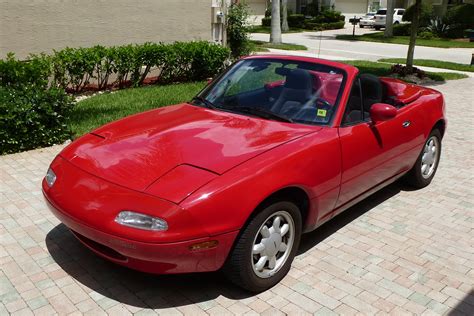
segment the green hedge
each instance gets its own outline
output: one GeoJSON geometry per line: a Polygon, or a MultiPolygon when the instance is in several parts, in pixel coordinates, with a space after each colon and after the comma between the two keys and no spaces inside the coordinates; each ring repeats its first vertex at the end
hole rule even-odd
{"type": "Polygon", "coordinates": [[[289,27],[300,28],[304,28],[305,24],[305,16],[302,14],[292,14],[287,17],[287,19],[289,27]]]}
{"type": "Polygon", "coordinates": [[[271,25],[271,17],[265,17],[263,18],[262,19],[262,26],[265,26],[270,27],[271,25]]]}
{"type": "Polygon", "coordinates": [[[402,24],[397,24],[393,25],[393,35],[396,36],[410,36],[411,30],[411,23],[406,23],[402,24]]]}
{"type": "Polygon", "coordinates": [[[344,21],[340,21],[338,22],[324,23],[320,23],[306,22],[305,27],[306,29],[317,30],[315,31],[325,30],[340,29],[344,28],[345,23],[344,21]]]}
{"type": "Polygon", "coordinates": [[[48,146],[63,142],[71,136],[70,131],[66,124],[67,118],[72,107],[72,101],[71,97],[67,95],[63,89],[53,88],[45,90],[36,85],[26,85],[20,89],[11,87],[6,87],[0,86],[0,124],[2,127],[0,130],[0,154],[6,154],[11,153],[48,146]]]}
{"type": "MultiPolygon", "coordinates": [[[[308,19],[302,14],[292,14],[288,16],[288,23],[290,28],[300,28],[314,30],[320,30],[339,29],[344,27],[345,16],[340,13],[340,12],[332,10],[326,10],[321,12],[312,18],[308,19]]],[[[271,17],[264,17],[262,20],[262,26],[271,27],[271,17]]]]}
{"type": "Polygon", "coordinates": [[[74,93],[81,92],[92,80],[96,81],[99,90],[107,88],[111,83],[109,79],[114,74],[117,79],[112,83],[121,88],[130,84],[134,86],[141,86],[147,76],[154,67],[162,69],[162,73],[159,79],[160,82],[191,81],[202,80],[212,76],[221,71],[230,55],[229,49],[204,41],[194,42],[177,42],[173,44],[147,43],[136,45],[127,45],[115,47],[109,47],[97,46],[89,48],[67,48],[60,51],[55,51],[51,59],[51,64],[53,75],[53,85],[67,89],[71,89],[74,93]]]}
{"type": "Polygon", "coordinates": [[[112,47],[95,46],[90,48],[68,48],[54,52],[52,56],[42,55],[31,55],[27,61],[16,60],[13,54],[9,54],[6,59],[0,61],[0,145],[0,154],[12,153],[57,144],[69,138],[71,134],[67,126],[68,116],[73,104],[72,98],[65,92],[78,93],[84,90],[92,81],[96,82],[96,89],[102,90],[115,86],[121,88],[129,85],[140,86],[152,69],[156,67],[161,70],[158,80],[159,83],[166,83],[204,80],[215,75],[223,69],[230,55],[229,49],[207,42],[201,41],[184,43],[178,42],[172,44],[150,43],[112,47]],[[117,77],[112,83],[110,77],[117,77]]]}

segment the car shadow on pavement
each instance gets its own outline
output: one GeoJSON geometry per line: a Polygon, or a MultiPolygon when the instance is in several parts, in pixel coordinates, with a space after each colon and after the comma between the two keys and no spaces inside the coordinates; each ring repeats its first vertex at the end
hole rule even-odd
{"type": "MultiPolygon", "coordinates": [[[[224,278],[221,272],[174,275],[153,275],[139,272],[114,264],[95,255],[81,244],[63,224],[59,224],[48,233],[45,241],[49,252],[54,260],[67,274],[86,287],[100,294],[93,297],[99,305],[104,304],[111,304],[106,300],[113,300],[136,307],[158,309],[183,306],[193,304],[211,304],[211,301],[221,296],[234,300],[244,299],[254,295],[235,286],[224,278]]],[[[397,182],[385,188],[349,209],[311,233],[303,235],[298,253],[298,255],[307,252],[338,230],[381,203],[397,194],[402,190],[408,189],[397,182]]]]}
{"type": "Polygon", "coordinates": [[[474,315],[474,290],[471,290],[462,300],[447,313],[448,316],[451,316],[474,315]]]}
{"type": "Polygon", "coordinates": [[[299,248],[298,255],[306,252],[314,247],[337,231],[372,209],[387,200],[396,195],[401,191],[410,191],[414,189],[398,181],[384,188],[346,210],[324,224],[315,230],[302,236],[299,248]]]}

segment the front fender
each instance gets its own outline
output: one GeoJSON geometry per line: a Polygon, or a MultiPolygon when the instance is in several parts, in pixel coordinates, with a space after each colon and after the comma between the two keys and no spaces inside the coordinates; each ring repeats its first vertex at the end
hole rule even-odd
{"type": "Polygon", "coordinates": [[[185,209],[212,235],[216,235],[242,228],[249,217],[259,204],[276,191],[288,187],[299,187],[306,192],[310,200],[309,212],[305,222],[305,228],[316,226],[318,218],[333,210],[338,196],[341,174],[341,157],[337,129],[327,127],[316,133],[307,135],[266,152],[232,169],[204,186],[195,192],[179,205],[185,209]]]}

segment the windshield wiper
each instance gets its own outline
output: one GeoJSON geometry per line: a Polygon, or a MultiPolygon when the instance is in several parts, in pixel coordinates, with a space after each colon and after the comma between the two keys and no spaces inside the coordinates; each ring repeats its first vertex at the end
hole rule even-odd
{"type": "Polygon", "coordinates": [[[280,121],[285,122],[293,123],[294,121],[290,118],[280,114],[275,113],[271,111],[261,107],[256,107],[244,106],[242,107],[237,107],[227,108],[229,109],[238,112],[242,112],[250,114],[264,118],[276,120],[280,121]]]}
{"type": "Polygon", "coordinates": [[[205,107],[212,109],[217,109],[217,107],[210,101],[205,98],[200,96],[197,96],[193,98],[192,101],[197,101],[203,104],[204,104],[205,107]]]}

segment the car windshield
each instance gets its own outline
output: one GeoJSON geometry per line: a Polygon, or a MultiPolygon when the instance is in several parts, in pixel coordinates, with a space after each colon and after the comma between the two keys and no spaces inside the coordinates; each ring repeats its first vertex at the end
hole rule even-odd
{"type": "Polygon", "coordinates": [[[377,15],[386,15],[386,11],[388,11],[384,9],[382,10],[383,9],[377,11],[377,15]]]}
{"type": "Polygon", "coordinates": [[[321,64],[290,60],[276,59],[257,58],[240,60],[216,81],[206,88],[193,100],[194,104],[227,111],[274,120],[307,124],[329,124],[336,109],[345,79],[345,72],[341,69],[321,64]]]}

